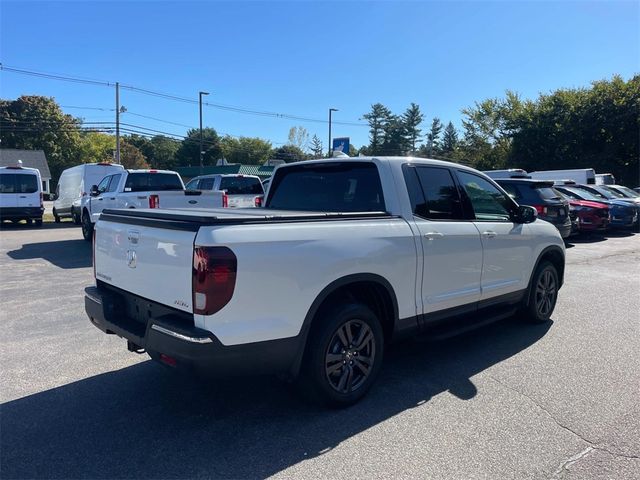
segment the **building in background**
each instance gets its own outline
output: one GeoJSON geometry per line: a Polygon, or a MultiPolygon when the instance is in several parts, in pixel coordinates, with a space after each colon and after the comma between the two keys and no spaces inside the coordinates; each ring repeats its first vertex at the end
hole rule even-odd
{"type": "Polygon", "coordinates": [[[42,182],[42,188],[43,194],[50,195],[50,187],[51,175],[45,154],[42,150],[0,149],[0,166],[4,167],[9,166],[16,166],[19,160],[22,161],[22,167],[33,168],[39,170],[42,182]]]}

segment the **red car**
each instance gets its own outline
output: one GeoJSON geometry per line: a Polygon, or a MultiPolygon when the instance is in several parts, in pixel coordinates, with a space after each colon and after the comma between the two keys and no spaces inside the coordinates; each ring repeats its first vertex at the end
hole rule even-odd
{"type": "Polygon", "coordinates": [[[605,204],[597,202],[568,198],[571,206],[578,215],[579,229],[580,232],[604,231],[609,227],[610,217],[609,206],[605,204]]]}

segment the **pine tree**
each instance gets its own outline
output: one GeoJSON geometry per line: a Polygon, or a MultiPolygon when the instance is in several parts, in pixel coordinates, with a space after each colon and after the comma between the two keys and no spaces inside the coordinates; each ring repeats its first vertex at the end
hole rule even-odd
{"type": "Polygon", "coordinates": [[[410,146],[412,154],[416,152],[416,144],[418,141],[422,130],[419,127],[422,122],[424,117],[420,110],[420,106],[412,102],[409,108],[405,112],[402,117],[402,121],[404,125],[407,144],[410,146]]]}
{"type": "Polygon", "coordinates": [[[426,152],[427,156],[433,155],[438,153],[440,145],[440,134],[442,130],[442,124],[439,117],[433,118],[429,132],[426,136],[426,152]]]}
{"type": "Polygon", "coordinates": [[[444,130],[442,148],[443,153],[450,153],[454,151],[458,145],[458,137],[457,132],[451,121],[449,122],[444,130]]]}
{"type": "Polygon", "coordinates": [[[371,111],[363,116],[364,119],[368,121],[370,128],[370,139],[369,152],[372,156],[381,153],[384,141],[386,128],[393,116],[390,110],[380,103],[375,103],[372,107],[371,111]]]}
{"type": "Polygon", "coordinates": [[[310,149],[312,154],[315,158],[321,158],[323,155],[323,144],[319,137],[315,134],[312,137],[310,149]]]}

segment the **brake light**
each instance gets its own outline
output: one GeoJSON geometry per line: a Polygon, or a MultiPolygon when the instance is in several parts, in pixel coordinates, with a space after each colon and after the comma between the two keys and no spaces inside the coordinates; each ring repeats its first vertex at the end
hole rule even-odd
{"type": "Polygon", "coordinates": [[[45,206],[43,204],[43,192],[40,192],[40,207],[41,207],[45,206]]]}
{"type": "Polygon", "coordinates": [[[537,211],[539,215],[546,215],[548,210],[546,206],[538,205],[533,205],[533,206],[537,211]]]}
{"type": "Polygon", "coordinates": [[[149,170],[148,173],[157,173],[157,170],[149,170]]]}
{"type": "Polygon", "coordinates": [[[192,272],[193,310],[195,314],[210,315],[215,313],[222,309],[231,299],[235,288],[237,265],[237,258],[229,248],[216,246],[217,247],[195,247],[194,251],[192,272]]]}
{"type": "Polygon", "coordinates": [[[160,208],[159,196],[156,194],[154,194],[149,196],[149,208],[153,209],[158,208],[160,208]]]}
{"type": "Polygon", "coordinates": [[[228,208],[228,195],[225,193],[224,192],[222,198],[223,208],[228,208]]]}
{"type": "Polygon", "coordinates": [[[258,208],[262,206],[262,203],[263,197],[259,196],[260,197],[255,197],[255,207],[259,207],[258,208]]]}

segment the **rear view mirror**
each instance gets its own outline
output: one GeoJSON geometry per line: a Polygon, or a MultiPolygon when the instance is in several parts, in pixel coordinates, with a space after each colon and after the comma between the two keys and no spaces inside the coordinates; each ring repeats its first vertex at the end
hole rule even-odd
{"type": "Polygon", "coordinates": [[[92,185],[90,191],[90,196],[99,196],[100,194],[99,190],[97,185],[92,185]]]}
{"type": "Polygon", "coordinates": [[[516,209],[514,216],[514,220],[516,223],[525,224],[534,222],[536,219],[538,214],[536,209],[533,207],[525,205],[521,205],[516,209]]]}

